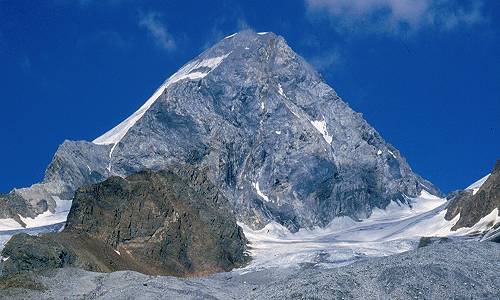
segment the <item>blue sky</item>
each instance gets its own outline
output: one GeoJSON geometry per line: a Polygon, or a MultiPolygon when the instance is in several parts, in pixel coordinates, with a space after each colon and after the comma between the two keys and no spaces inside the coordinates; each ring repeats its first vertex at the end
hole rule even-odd
{"type": "Polygon", "coordinates": [[[272,31],[285,37],[290,46],[318,69],[325,79],[351,107],[360,112],[386,139],[400,150],[415,171],[430,180],[446,192],[464,187],[489,172],[500,153],[500,1],[398,0],[205,1],[63,0],[26,1],[22,0],[0,0],[0,85],[1,91],[0,146],[0,192],[6,192],[15,187],[24,187],[41,180],[45,169],[57,148],[64,140],[92,140],[114,126],[136,110],[164,80],[183,64],[220,39],[234,32],[249,28],[258,31],[272,31]]]}

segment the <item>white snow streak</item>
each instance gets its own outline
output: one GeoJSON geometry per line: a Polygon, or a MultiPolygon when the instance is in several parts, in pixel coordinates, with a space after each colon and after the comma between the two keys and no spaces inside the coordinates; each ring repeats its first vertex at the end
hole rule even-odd
{"type": "Polygon", "coordinates": [[[326,122],[323,118],[323,120],[314,121],[310,121],[311,124],[320,132],[327,143],[331,145],[332,140],[332,136],[329,135],[326,126],[326,122]]]}
{"type": "MultiPolygon", "coordinates": [[[[191,62],[182,67],[179,71],[174,74],[158,88],[152,96],[132,115],[115,127],[93,141],[96,144],[107,145],[112,144],[116,145],[125,135],[128,131],[144,114],[164,92],[170,85],[179,81],[186,79],[194,80],[203,78],[218,66],[230,53],[228,54],[217,57],[201,60],[191,62]],[[191,72],[194,70],[203,67],[209,68],[210,70],[206,72],[199,71],[191,72]]],[[[110,153],[111,156],[112,151],[110,153]]]]}
{"type": "Polygon", "coordinates": [[[224,39],[228,39],[233,37],[238,34],[236,33],[234,33],[230,35],[225,37],[224,39]]]}
{"type": "Polygon", "coordinates": [[[281,96],[286,97],[286,95],[285,95],[283,90],[281,84],[278,84],[278,91],[281,96]]]}
{"type": "Polygon", "coordinates": [[[490,174],[489,174],[485,176],[472,184],[465,189],[470,190],[472,190],[473,194],[474,195],[475,195],[487,179],[489,178],[490,174]]]}
{"type": "Polygon", "coordinates": [[[267,202],[271,201],[270,200],[264,193],[262,193],[259,187],[259,183],[257,182],[252,182],[252,184],[254,187],[257,193],[261,198],[267,202]]]}
{"type": "MultiPolygon", "coordinates": [[[[316,130],[321,133],[325,141],[330,145],[331,145],[333,139],[331,135],[329,135],[326,122],[323,116],[323,120],[312,121],[307,117],[306,117],[316,130]]],[[[284,92],[282,86],[278,82],[278,93],[286,99],[288,99],[288,98],[284,92]]],[[[285,102],[285,104],[292,113],[298,118],[303,118],[298,114],[285,102]]]]}

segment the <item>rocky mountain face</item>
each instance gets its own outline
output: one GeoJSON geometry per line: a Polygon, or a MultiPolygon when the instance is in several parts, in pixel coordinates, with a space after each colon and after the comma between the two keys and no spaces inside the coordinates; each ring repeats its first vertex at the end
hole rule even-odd
{"type": "MultiPolygon", "coordinates": [[[[210,178],[228,199],[237,219],[254,228],[259,228],[271,221],[275,221],[293,230],[303,227],[324,226],[338,216],[349,216],[355,219],[368,217],[374,208],[384,208],[392,201],[407,203],[407,197],[417,196],[423,188],[434,194],[440,193],[433,185],[413,172],[398,150],[388,143],[363,119],[362,115],[353,111],[321,77],[315,70],[288,46],[283,38],[272,33],[259,33],[244,31],[226,38],[188,63],[168,79],[140,109],[119,125],[91,143],[66,141],[58,150],[47,170],[44,182],[27,189],[15,190],[6,197],[22,197],[30,208],[20,214],[35,215],[45,208],[53,209],[56,199],[71,199],[73,191],[84,185],[99,182],[112,175],[125,176],[147,169],[161,170],[173,164],[191,164],[209,170],[210,178]]],[[[13,212],[2,210],[4,216],[13,212]]]]}
{"type": "Polygon", "coordinates": [[[65,229],[60,233],[49,233],[39,237],[22,234],[14,236],[6,245],[1,255],[8,258],[3,264],[3,273],[8,274],[35,269],[45,269],[75,266],[94,271],[107,272],[121,270],[133,270],[148,274],[157,274],[183,276],[200,275],[230,270],[247,262],[246,247],[247,242],[242,231],[229,209],[228,201],[210,181],[205,172],[186,166],[172,167],[160,172],[144,171],[125,178],[111,177],[103,182],[77,190],[65,229]]]}
{"type": "Polygon", "coordinates": [[[460,217],[458,221],[452,229],[456,230],[463,227],[471,227],[475,224],[482,218],[490,214],[493,210],[498,209],[498,213],[500,213],[500,160],[497,160],[492,172],[484,183],[480,187],[477,191],[468,190],[460,191],[450,200],[445,217],[446,220],[451,220],[460,214],[460,217]]]}
{"type": "Polygon", "coordinates": [[[45,172],[44,180],[40,183],[35,184],[28,188],[15,189],[6,195],[0,195],[0,218],[8,218],[10,217],[19,219],[19,215],[33,218],[48,209],[53,212],[56,206],[56,200],[71,200],[77,188],[90,184],[101,182],[112,175],[106,168],[108,161],[107,156],[112,146],[98,145],[84,141],[65,141],[58,149],[52,161],[45,172]]]}

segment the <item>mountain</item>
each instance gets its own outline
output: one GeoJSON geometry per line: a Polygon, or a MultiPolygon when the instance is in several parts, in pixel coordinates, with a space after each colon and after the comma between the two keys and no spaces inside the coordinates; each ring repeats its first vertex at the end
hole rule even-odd
{"type": "Polygon", "coordinates": [[[54,213],[61,201],[71,200],[76,189],[85,185],[100,182],[111,176],[127,176],[146,169],[161,170],[173,164],[189,164],[208,169],[210,178],[228,199],[237,219],[252,228],[261,228],[270,222],[275,221],[293,231],[303,227],[326,226],[336,217],[347,216],[357,219],[369,217],[374,208],[384,208],[393,202],[409,205],[408,199],[419,195],[424,190],[436,195],[441,194],[432,184],[415,174],[397,149],[388,143],[363,118],[361,114],[352,110],[306,61],[293,51],[283,38],[272,33],[259,33],[243,31],[226,38],[185,65],[161,85],[139,110],[114,128],[92,142],[78,141],[66,141],[60,146],[46,172],[43,182],[26,189],[15,190],[3,197],[3,203],[16,201],[22,209],[4,208],[0,210],[0,217],[12,217],[19,213],[23,218],[36,216],[46,209],[54,213]]]}
{"type": "Polygon", "coordinates": [[[78,189],[64,230],[58,233],[49,233],[38,236],[33,236],[23,233],[16,235],[7,243],[0,256],[8,259],[0,263],[0,275],[8,275],[22,271],[69,267],[78,267],[93,271],[104,272],[123,270],[134,270],[145,274],[185,276],[204,275],[216,272],[228,271],[235,267],[243,266],[248,260],[246,253],[247,241],[234,216],[229,209],[228,201],[208,179],[206,170],[197,170],[187,166],[172,166],[160,172],[144,171],[125,178],[113,176],[101,183],[78,189]]]}

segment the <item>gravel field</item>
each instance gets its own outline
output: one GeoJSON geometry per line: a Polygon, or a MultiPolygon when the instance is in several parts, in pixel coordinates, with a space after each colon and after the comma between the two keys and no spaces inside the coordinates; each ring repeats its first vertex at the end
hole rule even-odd
{"type": "Polygon", "coordinates": [[[448,243],[437,244],[400,254],[379,258],[370,258],[342,267],[331,269],[309,268],[275,268],[241,274],[237,271],[222,273],[203,278],[185,279],[148,276],[129,271],[104,274],[88,272],[76,269],[62,269],[50,271],[43,274],[20,277],[7,283],[4,278],[0,283],[3,288],[0,299],[500,299],[500,244],[488,242],[457,241],[448,243]],[[17,288],[28,284],[32,289],[17,288]]]}

